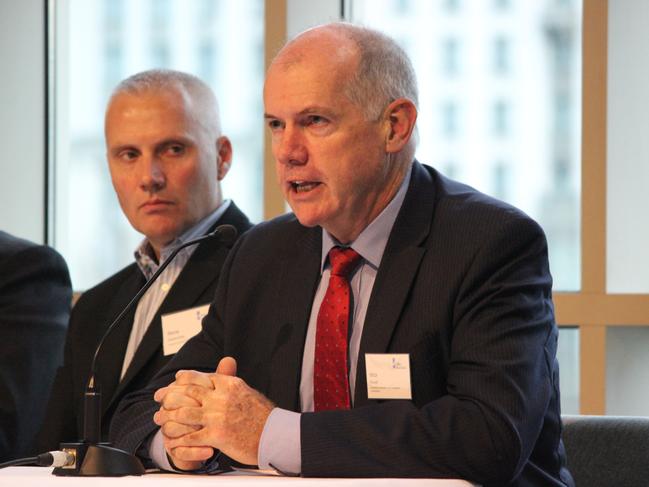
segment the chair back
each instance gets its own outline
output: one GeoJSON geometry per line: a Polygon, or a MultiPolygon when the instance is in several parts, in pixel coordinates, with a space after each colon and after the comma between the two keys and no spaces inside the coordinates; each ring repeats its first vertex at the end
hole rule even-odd
{"type": "Polygon", "coordinates": [[[567,455],[568,468],[574,478],[576,487],[649,487],[649,417],[587,416],[563,416],[563,440],[567,455]]]}

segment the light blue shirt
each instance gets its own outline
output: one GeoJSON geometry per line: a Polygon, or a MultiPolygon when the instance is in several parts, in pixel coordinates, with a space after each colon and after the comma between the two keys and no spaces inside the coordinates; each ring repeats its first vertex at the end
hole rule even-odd
{"type": "MultiPolygon", "coordinates": [[[[382,212],[363,230],[356,240],[349,245],[364,258],[352,275],[350,283],[353,297],[352,331],[349,344],[349,354],[350,364],[349,381],[353,404],[357,370],[357,361],[365,318],[375,279],[391,232],[404,200],[410,180],[410,169],[395,196],[382,212]]],[[[300,413],[274,408],[267,420],[261,436],[258,454],[258,464],[261,469],[274,468],[287,473],[301,473],[300,413]]],[[[310,412],[314,411],[313,400],[313,369],[317,315],[328,286],[330,274],[330,266],[327,258],[329,250],[339,244],[328,232],[323,231],[322,241],[321,278],[313,300],[304,349],[300,387],[301,412],[310,412]]]]}

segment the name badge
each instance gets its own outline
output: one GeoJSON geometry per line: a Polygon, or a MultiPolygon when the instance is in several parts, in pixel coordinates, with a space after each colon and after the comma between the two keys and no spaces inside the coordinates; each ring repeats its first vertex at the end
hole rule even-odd
{"type": "Polygon", "coordinates": [[[372,354],[366,353],[365,358],[368,393],[368,399],[412,399],[410,377],[409,354],[372,354]]]}
{"type": "Polygon", "coordinates": [[[191,338],[200,332],[202,319],[208,312],[209,308],[209,304],[200,306],[177,312],[166,314],[161,317],[162,324],[163,346],[163,352],[165,356],[174,354],[191,338]]]}

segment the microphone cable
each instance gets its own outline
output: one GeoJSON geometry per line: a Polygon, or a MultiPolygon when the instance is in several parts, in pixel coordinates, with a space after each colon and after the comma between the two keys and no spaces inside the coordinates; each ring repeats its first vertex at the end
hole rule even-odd
{"type": "Polygon", "coordinates": [[[21,458],[8,461],[0,464],[0,469],[13,466],[32,465],[46,467],[60,467],[73,465],[75,461],[74,455],[68,452],[57,450],[44,453],[37,456],[21,458]]]}

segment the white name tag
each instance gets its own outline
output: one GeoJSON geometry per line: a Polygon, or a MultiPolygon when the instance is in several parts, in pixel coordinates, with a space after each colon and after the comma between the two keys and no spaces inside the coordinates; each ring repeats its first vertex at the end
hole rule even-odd
{"type": "Polygon", "coordinates": [[[163,347],[163,352],[165,356],[177,353],[180,348],[191,338],[200,332],[202,319],[207,313],[209,308],[209,304],[200,306],[177,312],[166,314],[161,317],[162,325],[163,347]]]}
{"type": "Polygon", "coordinates": [[[372,354],[366,353],[365,358],[368,393],[368,399],[412,399],[410,377],[409,354],[372,354]]]}

